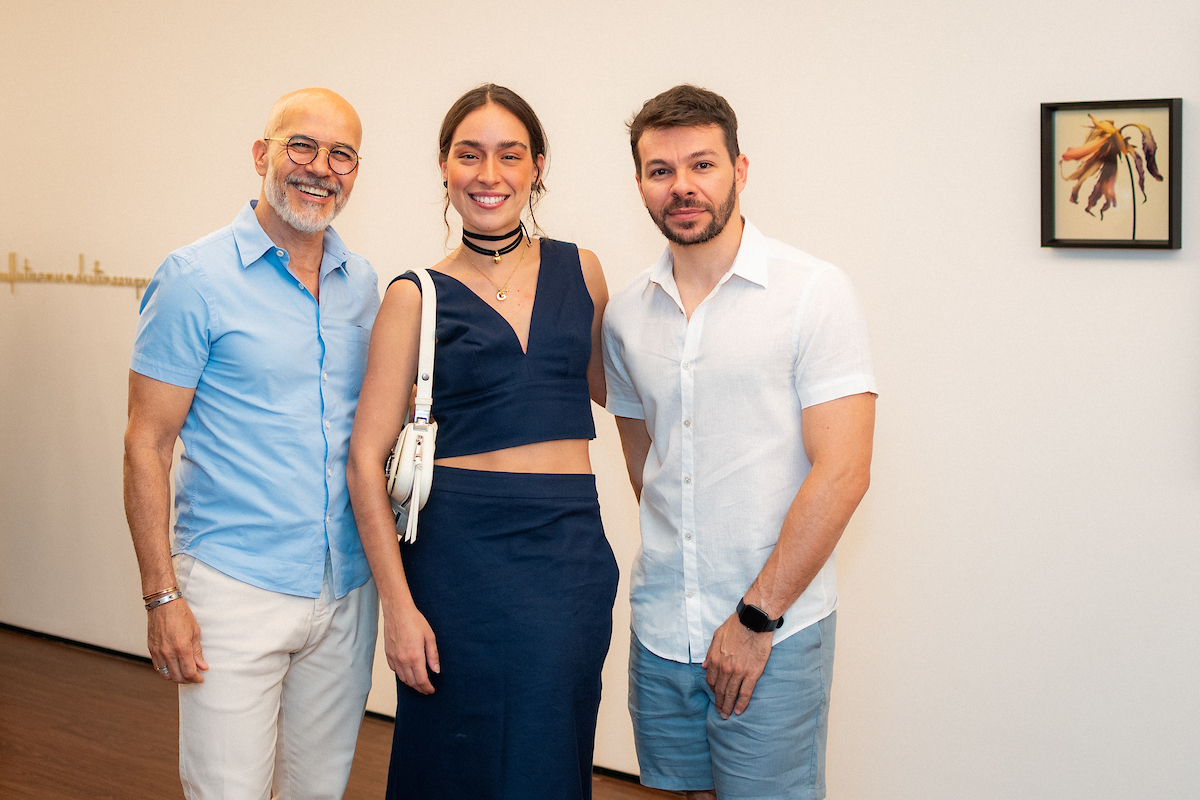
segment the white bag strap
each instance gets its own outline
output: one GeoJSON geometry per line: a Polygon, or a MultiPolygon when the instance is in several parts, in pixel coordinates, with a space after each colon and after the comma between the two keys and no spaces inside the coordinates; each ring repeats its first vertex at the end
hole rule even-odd
{"type": "Polygon", "coordinates": [[[409,491],[409,500],[408,515],[404,535],[398,537],[403,541],[410,544],[416,540],[418,518],[421,502],[423,475],[425,468],[423,447],[424,441],[423,435],[418,435],[415,446],[413,476],[412,485],[409,491]]]}
{"type": "Polygon", "coordinates": [[[416,387],[417,387],[414,409],[414,422],[429,422],[432,404],[432,384],[434,364],[436,313],[436,290],[432,279],[424,268],[417,267],[411,270],[419,278],[422,297],[422,306],[416,387]]]}

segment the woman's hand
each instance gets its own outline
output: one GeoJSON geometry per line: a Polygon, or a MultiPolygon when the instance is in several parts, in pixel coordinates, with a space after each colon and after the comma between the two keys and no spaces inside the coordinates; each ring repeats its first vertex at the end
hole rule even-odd
{"type": "Polygon", "coordinates": [[[391,614],[384,613],[384,636],[385,654],[389,666],[404,684],[423,694],[433,694],[434,688],[429,680],[427,668],[435,673],[440,673],[440,663],[434,634],[425,617],[414,606],[391,614]]]}

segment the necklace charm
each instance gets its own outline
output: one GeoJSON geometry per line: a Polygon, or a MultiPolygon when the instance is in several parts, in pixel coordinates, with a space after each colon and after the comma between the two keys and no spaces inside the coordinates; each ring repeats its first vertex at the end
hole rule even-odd
{"type": "MultiPolygon", "coordinates": [[[[509,284],[520,267],[528,251],[532,246],[532,240],[527,241],[522,226],[516,231],[521,234],[514,243],[499,251],[492,251],[493,262],[497,265],[501,263],[502,255],[511,252],[523,243],[527,244],[522,250],[516,264],[502,285],[498,285],[485,273],[477,266],[468,259],[468,264],[490,284],[496,291],[496,299],[500,302],[507,300],[509,284]]],[[[474,245],[464,237],[463,243],[467,248],[488,256],[488,251],[474,245]]],[[[497,239],[502,237],[480,237],[497,239]]]]}

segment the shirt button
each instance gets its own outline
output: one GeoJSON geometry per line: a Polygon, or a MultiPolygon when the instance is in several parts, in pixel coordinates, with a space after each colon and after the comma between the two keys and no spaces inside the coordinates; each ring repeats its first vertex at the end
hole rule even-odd
{"type": "Polygon", "coordinates": [[[331,522],[331,516],[328,516],[327,514],[326,521],[327,523],[331,522]]]}
{"type": "Polygon", "coordinates": [[[327,468],[327,475],[328,477],[332,477],[332,472],[331,468],[327,468]]]}
{"type": "Polygon", "coordinates": [[[693,597],[694,592],[690,590],[686,591],[686,596],[689,598],[693,597]]]}
{"type": "Polygon", "coordinates": [[[302,290],[306,289],[303,283],[304,282],[298,281],[298,282],[298,287],[302,290]]]}
{"type": "Polygon", "coordinates": [[[688,420],[684,420],[683,424],[685,428],[686,427],[690,427],[692,421],[688,420]]]}
{"type": "Polygon", "coordinates": [[[686,370],[690,369],[690,362],[685,362],[682,364],[682,368],[686,370]]]}
{"type": "MultiPolygon", "coordinates": [[[[685,484],[689,484],[693,481],[692,480],[690,476],[685,476],[684,478],[684,482],[685,484]]],[[[328,428],[328,424],[327,422],[327,426],[328,428]]]]}
{"type": "Polygon", "coordinates": [[[285,256],[285,252],[281,249],[277,249],[276,251],[276,255],[281,258],[285,256]]]}
{"type": "Polygon", "coordinates": [[[324,381],[328,381],[328,373],[323,371],[322,376],[324,381]]]}
{"type": "Polygon", "coordinates": [[[329,421],[325,421],[324,424],[325,428],[328,429],[330,428],[331,424],[329,421]]]}
{"type": "Polygon", "coordinates": [[[688,532],[689,533],[685,533],[685,539],[692,539],[692,533],[688,532]]]}

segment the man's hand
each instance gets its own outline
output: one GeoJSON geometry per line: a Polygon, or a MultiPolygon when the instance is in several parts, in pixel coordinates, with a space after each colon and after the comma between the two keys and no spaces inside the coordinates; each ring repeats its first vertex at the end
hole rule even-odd
{"type": "Polygon", "coordinates": [[[748,706],[755,686],[764,670],[771,652],[773,632],[756,633],[746,628],[734,614],[730,616],[715,632],[705,659],[701,665],[706,671],[706,681],[715,693],[715,703],[723,719],[728,719],[731,714],[742,714],[748,706]]]}
{"type": "Polygon", "coordinates": [[[185,600],[181,598],[156,607],[148,612],[148,649],[156,669],[166,665],[170,673],[163,678],[179,683],[202,683],[204,679],[201,671],[209,669],[201,650],[201,634],[199,626],[185,600]]]}

